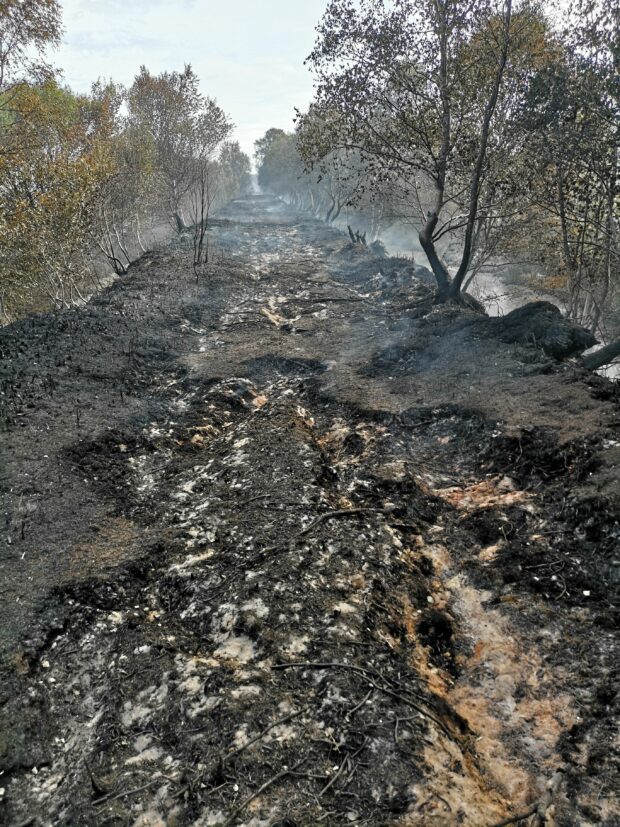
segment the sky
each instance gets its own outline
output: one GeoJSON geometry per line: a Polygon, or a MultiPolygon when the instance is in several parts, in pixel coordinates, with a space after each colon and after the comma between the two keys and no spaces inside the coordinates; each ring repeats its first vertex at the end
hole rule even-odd
{"type": "Polygon", "coordinates": [[[77,92],[86,92],[99,76],[129,85],[143,63],[153,73],[182,69],[185,63],[191,63],[201,82],[202,92],[217,100],[236,125],[235,138],[246,152],[253,153],[253,143],[271,127],[291,129],[295,107],[304,108],[312,98],[312,76],[303,64],[314,43],[316,26],[327,4],[327,0],[61,0],[65,33],[62,46],[52,60],[63,72],[65,81],[77,92]]]}

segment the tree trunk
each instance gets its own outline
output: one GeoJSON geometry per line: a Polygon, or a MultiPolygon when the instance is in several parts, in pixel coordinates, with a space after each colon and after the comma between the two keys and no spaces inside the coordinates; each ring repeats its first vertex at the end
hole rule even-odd
{"type": "Polygon", "coordinates": [[[615,359],[620,356],[620,340],[611,343],[597,351],[587,356],[582,359],[582,365],[589,370],[595,370],[609,364],[615,359]]]}
{"type": "Polygon", "coordinates": [[[419,231],[419,241],[426,255],[436,279],[438,287],[438,299],[443,301],[449,297],[450,291],[450,276],[438,256],[433,239],[433,234],[438,222],[438,217],[437,213],[429,213],[427,217],[427,221],[423,228],[419,231]]]}
{"type": "Polygon", "coordinates": [[[486,105],[481,131],[480,143],[475,166],[472,175],[469,199],[469,212],[464,241],[463,253],[460,265],[450,286],[448,294],[450,298],[458,299],[465,278],[469,269],[473,252],[474,234],[478,211],[489,138],[491,134],[491,127],[507,62],[510,42],[510,30],[512,15],[512,0],[507,0],[504,21],[503,43],[493,87],[491,95],[486,105]]]}
{"type": "Polygon", "coordinates": [[[325,219],[325,223],[330,224],[332,219],[332,216],[334,212],[336,205],[336,203],[332,196],[331,200],[331,204],[328,210],[327,211],[325,219]]]}
{"type": "Polygon", "coordinates": [[[173,216],[175,221],[177,231],[180,235],[187,227],[180,212],[176,211],[173,216]]]}

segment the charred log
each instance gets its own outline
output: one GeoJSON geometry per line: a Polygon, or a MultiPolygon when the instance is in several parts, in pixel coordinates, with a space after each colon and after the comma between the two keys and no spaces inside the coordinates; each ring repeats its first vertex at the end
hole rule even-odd
{"type": "Polygon", "coordinates": [[[590,370],[596,370],[610,364],[613,361],[620,356],[620,340],[611,343],[597,351],[585,357],[582,361],[583,366],[590,370]]]}
{"type": "Polygon", "coordinates": [[[350,225],[347,225],[348,232],[352,243],[356,244],[360,244],[367,247],[367,234],[365,231],[362,235],[358,229],[354,232],[350,225]]]}

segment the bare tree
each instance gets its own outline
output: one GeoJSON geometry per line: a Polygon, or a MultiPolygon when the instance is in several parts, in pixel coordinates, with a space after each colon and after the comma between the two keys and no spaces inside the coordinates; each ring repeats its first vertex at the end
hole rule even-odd
{"type": "Polygon", "coordinates": [[[209,218],[219,194],[221,183],[221,170],[216,162],[205,158],[196,161],[195,184],[191,197],[192,205],[193,233],[193,267],[196,278],[199,279],[199,269],[201,265],[209,263],[210,253],[208,230],[209,230],[209,218]]]}
{"type": "Polygon", "coordinates": [[[417,210],[420,242],[436,277],[439,300],[458,300],[480,245],[485,239],[490,217],[506,222],[514,208],[511,190],[519,186],[518,176],[509,173],[520,139],[511,126],[511,113],[526,90],[527,72],[524,67],[535,34],[545,44],[545,21],[524,3],[514,14],[512,0],[394,0],[380,4],[369,0],[331,0],[318,30],[317,44],[309,59],[317,79],[316,107],[324,112],[338,111],[339,118],[325,121],[335,129],[330,142],[348,150],[357,150],[365,161],[369,188],[397,185],[410,206],[410,219],[417,210]],[[451,276],[438,251],[438,243],[447,236],[459,239],[460,253],[456,272],[451,276]]]}

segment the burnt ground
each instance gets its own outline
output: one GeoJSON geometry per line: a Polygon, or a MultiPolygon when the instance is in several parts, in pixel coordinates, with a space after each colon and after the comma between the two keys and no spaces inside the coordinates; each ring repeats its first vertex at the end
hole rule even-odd
{"type": "Polygon", "coordinates": [[[196,282],[185,241],[147,257],[80,311],[31,318],[0,331],[0,493],[2,500],[0,823],[14,825],[194,825],[492,825],[540,809],[521,824],[620,825],[617,626],[620,423],[619,395],[612,385],[526,345],[506,343],[475,313],[433,306],[428,286],[412,279],[408,261],[375,258],[334,231],[264,196],[236,202],[213,225],[216,258],[196,282]]]}

